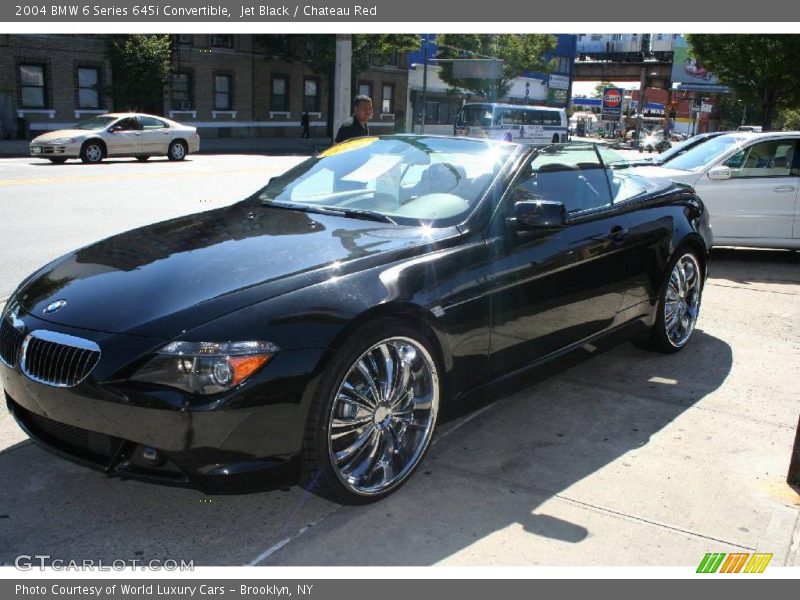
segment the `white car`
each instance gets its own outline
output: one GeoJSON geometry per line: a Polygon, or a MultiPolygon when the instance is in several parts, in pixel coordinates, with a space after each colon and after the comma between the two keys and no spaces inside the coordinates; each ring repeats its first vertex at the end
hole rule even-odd
{"type": "Polygon", "coordinates": [[[738,246],[800,249],[800,199],[797,194],[800,187],[800,131],[762,133],[736,132],[713,138],[673,159],[664,167],[652,166],[635,167],[631,171],[649,177],[661,177],[692,185],[710,213],[715,246],[738,246]]]}
{"type": "Polygon", "coordinates": [[[30,156],[47,159],[59,164],[67,160],[80,158],[84,163],[99,163],[106,157],[132,156],[143,162],[152,156],[166,156],[171,160],[183,160],[187,154],[199,151],[200,139],[196,128],[180,124],[162,117],[136,113],[111,113],[98,116],[79,122],[72,128],[48,132],[33,139],[30,144],[30,156]]]}

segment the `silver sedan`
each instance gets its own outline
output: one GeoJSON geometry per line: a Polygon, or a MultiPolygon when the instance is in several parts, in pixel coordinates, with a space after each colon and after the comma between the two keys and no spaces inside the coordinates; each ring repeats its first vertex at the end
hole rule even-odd
{"type": "Polygon", "coordinates": [[[180,124],[162,117],[136,113],[112,113],[98,116],[79,122],[72,128],[48,132],[33,139],[30,144],[30,156],[47,159],[54,163],[62,163],[71,158],[79,158],[86,163],[98,163],[107,157],[131,156],[145,162],[150,156],[166,156],[171,160],[183,160],[187,154],[199,151],[200,139],[196,128],[180,124]]]}

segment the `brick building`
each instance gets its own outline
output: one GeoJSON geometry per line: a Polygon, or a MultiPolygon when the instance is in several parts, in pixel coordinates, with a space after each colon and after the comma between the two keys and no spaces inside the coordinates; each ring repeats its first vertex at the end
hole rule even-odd
{"type": "Polygon", "coordinates": [[[110,98],[103,92],[112,75],[105,56],[105,40],[100,36],[87,35],[75,36],[53,35],[16,35],[0,34],[0,139],[12,137],[27,137],[29,132],[35,134],[43,130],[58,128],[94,114],[101,114],[112,108],[110,98]]]}
{"type": "MultiPolygon", "coordinates": [[[[291,137],[300,135],[300,119],[304,110],[309,112],[312,136],[327,137],[330,110],[329,93],[333,73],[317,74],[301,61],[286,61],[271,55],[261,36],[246,34],[181,34],[172,36],[174,74],[164,90],[162,115],[200,128],[201,136],[214,137],[240,136],[291,137]]],[[[106,90],[114,76],[106,56],[106,38],[100,35],[0,35],[0,138],[28,138],[42,131],[63,128],[84,117],[114,110],[113,103],[106,90]]],[[[370,127],[377,133],[390,133],[403,127],[408,83],[407,61],[403,54],[374,58],[368,70],[354,77],[355,92],[367,93],[374,99],[375,115],[370,127]]]]}

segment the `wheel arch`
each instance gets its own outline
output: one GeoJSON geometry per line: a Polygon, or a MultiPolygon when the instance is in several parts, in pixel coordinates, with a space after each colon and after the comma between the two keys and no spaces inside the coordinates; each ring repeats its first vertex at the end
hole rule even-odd
{"type": "Polygon", "coordinates": [[[433,345],[432,349],[437,364],[442,371],[439,375],[445,391],[448,379],[446,375],[452,366],[452,356],[444,333],[434,325],[432,320],[423,308],[413,303],[393,302],[380,304],[363,311],[354,318],[331,340],[317,366],[317,372],[320,373],[327,367],[333,356],[352,335],[356,331],[369,323],[382,319],[394,319],[402,320],[420,329],[433,345]]]}
{"type": "Polygon", "coordinates": [[[703,275],[704,279],[707,278],[708,272],[707,266],[708,260],[708,249],[703,239],[699,234],[691,234],[680,240],[671,256],[675,257],[678,253],[684,249],[689,249],[695,251],[697,257],[700,262],[700,265],[703,271],[703,275]]]}

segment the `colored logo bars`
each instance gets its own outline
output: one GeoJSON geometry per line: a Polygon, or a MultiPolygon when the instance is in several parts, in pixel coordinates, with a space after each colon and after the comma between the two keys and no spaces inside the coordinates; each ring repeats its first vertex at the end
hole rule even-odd
{"type": "Polygon", "coordinates": [[[724,553],[707,553],[701,562],[697,569],[696,573],[738,573],[743,571],[745,573],[763,573],[773,556],[773,553],[732,553],[728,554],[724,553]]]}

